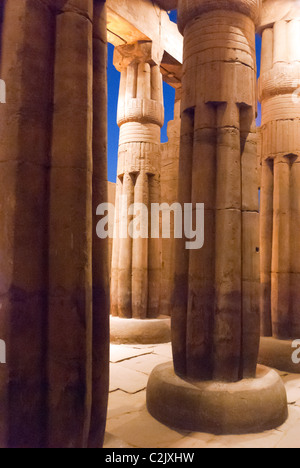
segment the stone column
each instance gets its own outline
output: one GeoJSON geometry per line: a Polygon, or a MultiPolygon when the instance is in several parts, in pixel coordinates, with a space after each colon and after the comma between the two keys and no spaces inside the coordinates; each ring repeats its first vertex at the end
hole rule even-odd
{"type": "MultiPolygon", "coordinates": [[[[167,203],[170,207],[174,204],[178,202],[179,163],[180,135],[180,129],[181,125],[180,112],[181,101],[180,97],[181,91],[180,89],[176,91],[174,114],[174,120],[169,122],[168,127],[168,142],[162,144],[161,169],[161,199],[162,203],[167,203]]],[[[171,239],[162,239],[162,278],[161,282],[163,293],[161,299],[161,313],[164,315],[171,315],[172,309],[172,297],[174,289],[175,250],[174,227],[174,218],[172,215],[171,220],[171,239]]]]}
{"type": "Polygon", "coordinates": [[[175,289],[172,318],[172,339],[175,374],[169,365],[157,367],[149,379],[147,398],[149,411],[161,421],[183,429],[218,433],[247,432],[279,424],[286,419],[287,412],[285,391],[276,373],[265,368],[256,369],[259,341],[259,312],[258,299],[259,277],[258,232],[258,190],[256,172],[257,163],[255,126],[256,96],[255,28],[260,10],[260,0],[179,0],[178,10],[179,28],[184,36],[184,53],[181,114],[182,119],[179,170],[179,203],[192,203],[195,211],[196,203],[205,203],[205,244],[201,250],[186,250],[185,239],[176,241],[175,289]],[[255,391],[249,390],[256,380],[258,385],[269,387],[265,395],[274,393],[274,387],[278,387],[276,416],[269,401],[264,403],[266,411],[260,408],[255,391]],[[249,389],[244,413],[236,418],[233,413],[239,414],[238,402],[244,387],[249,389]],[[271,374],[274,380],[270,387],[268,382],[271,374]]]}
{"type": "Polygon", "coordinates": [[[258,188],[256,178],[256,143],[255,127],[256,97],[255,23],[259,10],[259,2],[221,2],[218,8],[207,1],[182,1],[179,5],[179,26],[185,37],[183,75],[182,118],[182,141],[179,174],[186,173],[179,183],[179,199],[181,203],[205,203],[205,244],[202,249],[189,251],[185,249],[185,239],[178,242],[178,263],[176,273],[176,296],[174,306],[174,340],[173,345],[176,372],[190,377],[232,381],[255,376],[259,336],[259,314],[256,300],[259,277],[257,246],[259,241],[254,237],[258,231],[258,188]],[[182,282],[186,288],[186,293],[182,294],[182,282]]]}
{"type": "Polygon", "coordinates": [[[92,145],[93,176],[92,181],[92,213],[93,217],[92,240],[92,274],[93,296],[92,333],[92,394],[91,417],[88,445],[89,449],[102,447],[104,439],[109,387],[109,325],[110,291],[109,276],[110,268],[108,239],[99,239],[96,234],[96,225],[97,221],[96,212],[98,205],[109,200],[107,177],[107,119],[105,113],[107,109],[107,23],[106,1],[101,0],[94,0],[93,5],[93,122],[92,145]]]}
{"type": "Polygon", "coordinates": [[[1,303],[0,337],[7,342],[7,364],[0,367],[0,447],[42,448],[101,447],[103,441],[108,388],[108,261],[106,244],[94,237],[93,212],[97,204],[107,201],[106,157],[106,13],[104,2],[99,0],[65,0],[42,2],[35,0],[7,0],[4,4],[4,19],[1,32],[1,77],[7,84],[7,103],[1,107],[0,131],[1,135],[0,157],[3,162],[0,201],[2,219],[0,241],[4,254],[1,258],[1,303]]]}
{"type": "MultiPolygon", "coordinates": [[[[122,319],[136,319],[145,321],[137,324],[139,338],[131,328],[131,332],[117,320],[112,321],[111,336],[113,340],[134,340],[164,339],[153,336],[149,337],[149,319],[157,319],[160,314],[161,254],[160,241],[149,236],[151,232],[149,221],[151,222],[151,204],[160,202],[160,133],[164,118],[162,79],[160,71],[160,57],[150,42],[139,42],[135,44],[117,47],[115,51],[114,64],[121,73],[121,77],[118,112],[118,122],[120,132],[116,202],[115,229],[113,247],[111,297],[111,311],[113,316],[122,319]],[[134,235],[129,234],[130,227],[135,223],[136,231],[134,235]],[[128,335],[122,339],[119,334],[123,330],[128,335]],[[129,212],[130,207],[134,204],[133,212],[129,212]]],[[[157,321],[150,324],[157,329],[157,321]]]]}
{"type": "MultiPolygon", "coordinates": [[[[300,366],[293,364],[291,357],[292,349],[290,340],[300,337],[300,296],[298,284],[300,277],[300,264],[299,260],[300,246],[298,235],[300,224],[299,190],[300,176],[299,168],[300,130],[300,55],[299,47],[300,29],[300,10],[296,8],[287,14],[285,2],[278,2],[272,22],[268,21],[268,16],[263,15],[261,27],[262,43],[261,76],[259,82],[259,96],[262,106],[262,124],[261,128],[262,148],[261,213],[261,301],[262,336],[273,337],[262,341],[261,353],[263,361],[286,370],[300,372],[300,366]],[[264,358],[268,354],[271,360],[264,358]]],[[[266,1],[266,10],[270,2],[266,1]]]]}
{"type": "Polygon", "coordinates": [[[0,294],[1,298],[0,336],[7,344],[7,364],[0,366],[0,447],[38,447],[44,444],[46,436],[46,358],[47,336],[47,260],[48,176],[50,145],[52,82],[54,16],[47,6],[39,1],[7,0],[3,5],[3,21],[1,31],[1,77],[6,83],[6,104],[0,104],[0,157],[1,161],[0,206],[1,225],[0,248],[2,253],[0,257],[0,294]]]}

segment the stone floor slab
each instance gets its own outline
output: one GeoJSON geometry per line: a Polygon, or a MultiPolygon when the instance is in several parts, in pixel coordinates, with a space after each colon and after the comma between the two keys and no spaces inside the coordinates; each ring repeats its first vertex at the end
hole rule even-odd
{"type": "Polygon", "coordinates": [[[289,404],[296,403],[298,399],[299,401],[300,391],[300,375],[296,374],[286,374],[282,376],[282,379],[285,385],[287,393],[288,401],[289,404]]]}
{"type": "Polygon", "coordinates": [[[162,425],[149,415],[146,409],[146,394],[145,390],[148,379],[148,375],[154,367],[162,362],[170,362],[171,350],[171,344],[162,345],[146,346],[141,345],[113,347],[112,359],[117,360],[111,364],[111,391],[109,401],[107,433],[104,446],[108,448],[204,448],[300,448],[300,375],[279,372],[287,389],[289,403],[289,418],[283,425],[272,431],[268,431],[258,434],[230,436],[215,436],[211,434],[195,433],[182,433],[162,425]]]}
{"type": "Polygon", "coordinates": [[[153,348],[144,348],[142,349],[130,347],[122,345],[110,345],[110,362],[115,363],[121,362],[141,355],[149,354],[153,353],[153,348]]]}
{"type": "Polygon", "coordinates": [[[171,343],[165,343],[167,344],[163,344],[157,345],[154,349],[154,353],[159,355],[167,357],[170,360],[172,360],[173,356],[172,355],[172,348],[171,343]]]}
{"type": "Polygon", "coordinates": [[[110,364],[110,381],[111,389],[119,389],[132,394],[140,391],[146,388],[148,379],[147,375],[143,373],[134,371],[130,369],[126,368],[119,364],[110,364]]]}
{"type": "Polygon", "coordinates": [[[156,354],[147,354],[149,355],[144,355],[130,360],[124,361],[120,364],[122,367],[137,371],[149,375],[155,367],[166,362],[170,362],[169,358],[164,356],[160,356],[156,354]]]}
{"type": "Polygon", "coordinates": [[[145,390],[133,394],[129,394],[119,390],[109,394],[108,415],[108,419],[119,417],[125,414],[137,412],[143,410],[145,407],[146,398],[146,394],[145,390]]]}
{"type": "Polygon", "coordinates": [[[113,420],[108,421],[108,425],[109,431],[115,435],[118,438],[133,446],[141,448],[167,448],[179,441],[187,434],[181,433],[171,429],[161,424],[149,415],[149,414],[145,408],[144,410],[138,413],[127,415],[117,420],[111,419],[113,420]]]}

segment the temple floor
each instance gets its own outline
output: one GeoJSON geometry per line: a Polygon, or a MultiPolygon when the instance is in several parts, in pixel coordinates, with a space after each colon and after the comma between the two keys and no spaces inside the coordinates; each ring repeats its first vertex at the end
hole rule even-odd
{"type": "Polygon", "coordinates": [[[149,375],[154,367],[162,363],[168,362],[172,359],[171,344],[162,344],[160,345],[111,345],[110,370],[111,374],[108,415],[104,448],[241,448],[300,448],[300,375],[279,372],[286,386],[289,406],[289,417],[285,424],[276,429],[257,434],[243,435],[216,436],[211,434],[182,432],[171,429],[161,424],[151,417],[146,408],[146,387],[149,375]]]}

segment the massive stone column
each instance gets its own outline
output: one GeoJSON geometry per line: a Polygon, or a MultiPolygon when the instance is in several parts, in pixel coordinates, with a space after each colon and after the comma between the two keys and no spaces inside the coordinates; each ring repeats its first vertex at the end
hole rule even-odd
{"type": "Polygon", "coordinates": [[[300,247],[299,238],[300,218],[299,195],[300,173],[300,52],[299,48],[300,30],[300,6],[288,9],[285,1],[277,2],[276,7],[272,9],[272,20],[269,12],[272,2],[265,1],[261,26],[262,40],[261,74],[259,82],[259,96],[262,106],[261,147],[262,166],[261,193],[261,309],[262,336],[271,338],[263,339],[261,345],[261,360],[275,367],[300,373],[300,365],[294,364],[291,357],[293,352],[291,340],[300,337],[300,296],[298,282],[300,278],[300,247]]]}
{"type": "Polygon", "coordinates": [[[169,425],[191,430],[225,433],[250,432],[282,424],[287,414],[285,390],[276,373],[266,368],[256,368],[259,342],[259,319],[258,190],[256,172],[256,137],[255,132],[256,84],[255,29],[260,10],[260,0],[179,0],[179,27],[184,36],[184,54],[181,117],[181,143],[179,167],[179,203],[192,203],[195,211],[196,203],[205,203],[205,244],[201,250],[186,250],[185,245],[186,239],[178,240],[176,250],[175,288],[172,311],[172,339],[175,373],[170,365],[160,366],[154,370],[149,380],[147,397],[149,410],[155,417],[169,425]]]}
{"type": "Polygon", "coordinates": [[[111,310],[113,318],[126,319],[136,319],[140,322],[125,322],[115,319],[111,320],[111,336],[114,341],[161,341],[169,337],[168,325],[164,319],[157,320],[160,314],[161,253],[160,240],[151,237],[151,204],[160,202],[160,133],[164,118],[162,78],[160,71],[160,57],[156,52],[151,42],[140,42],[130,45],[121,46],[115,49],[114,64],[121,73],[121,77],[118,112],[118,124],[120,128],[119,154],[117,179],[115,224],[112,261],[111,298],[111,310]],[[135,223],[135,231],[130,233],[130,227],[135,223]]]}
{"type": "Polygon", "coordinates": [[[1,224],[0,245],[1,303],[0,336],[7,343],[7,365],[0,365],[0,447],[36,448],[45,447],[66,448],[101,447],[104,434],[108,388],[108,260],[106,243],[94,237],[96,222],[96,205],[107,200],[106,163],[106,11],[104,2],[99,0],[62,0],[41,2],[37,0],[7,0],[2,4],[4,16],[1,31],[1,78],[5,80],[7,89],[7,104],[1,105],[0,132],[1,184],[0,193],[1,224]]]}

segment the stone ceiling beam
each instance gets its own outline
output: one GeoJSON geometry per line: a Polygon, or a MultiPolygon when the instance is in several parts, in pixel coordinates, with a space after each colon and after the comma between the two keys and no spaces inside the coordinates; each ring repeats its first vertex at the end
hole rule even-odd
{"type": "MultiPolygon", "coordinates": [[[[152,1],[148,0],[124,0],[121,2],[118,0],[107,0],[108,14],[108,41],[115,46],[127,44],[132,44],[138,41],[152,41],[158,52],[164,50],[161,66],[161,70],[164,79],[167,83],[176,88],[181,87],[181,77],[183,54],[183,37],[179,32],[176,24],[170,20],[168,14],[157,5],[154,5],[152,1]]],[[[159,2],[160,4],[175,3],[170,1],[159,2]]]]}

